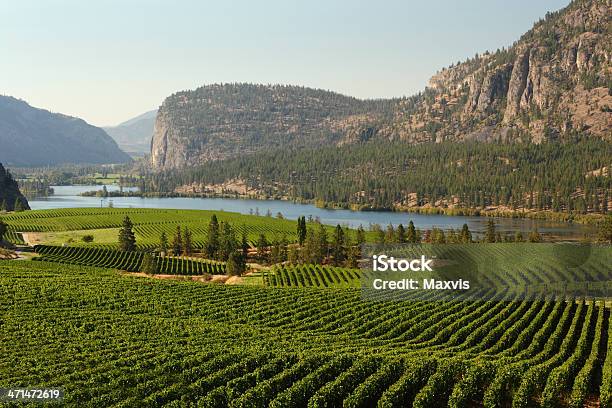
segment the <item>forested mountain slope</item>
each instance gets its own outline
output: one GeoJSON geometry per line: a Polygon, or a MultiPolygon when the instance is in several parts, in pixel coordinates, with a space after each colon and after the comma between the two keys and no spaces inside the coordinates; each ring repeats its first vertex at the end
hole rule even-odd
{"type": "Polygon", "coordinates": [[[0,211],[9,211],[30,209],[27,201],[20,191],[17,183],[8,171],[6,171],[1,162],[0,165],[0,211]]]}

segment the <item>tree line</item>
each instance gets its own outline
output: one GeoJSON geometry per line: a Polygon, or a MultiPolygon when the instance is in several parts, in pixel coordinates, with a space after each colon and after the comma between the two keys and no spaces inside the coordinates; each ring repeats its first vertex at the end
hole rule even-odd
{"type": "Polygon", "coordinates": [[[265,197],[289,196],[293,198],[314,201],[322,205],[348,206],[365,209],[426,208],[484,209],[495,206],[510,211],[527,210],[552,211],[570,214],[605,213],[609,211],[608,204],[612,196],[612,179],[606,169],[612,168],[612,142],[592,139],[568,143],[518,144],[466,142],[412,145],[399,142],[372,142],[338,147],[334,146],[306,149],[278,149],[209,163],[193,168],[149,174],[146,181],[148,191],[172,192],[177,186],[219,184],[231,179],[243,179],[249,187],[265,197]]]}

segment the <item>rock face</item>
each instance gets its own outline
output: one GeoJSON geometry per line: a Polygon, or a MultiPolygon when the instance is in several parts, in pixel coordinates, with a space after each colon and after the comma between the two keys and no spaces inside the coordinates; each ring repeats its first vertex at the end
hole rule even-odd
{"type": "Polygon", "coordinates": [[[25,102],[11,97],[0,96],[0,159],[5,165],[18,166],[40,166],[71,163],[89,163],[93,164],[114,163],[123,163],[131,161],[130,157],[119,149],[115,141],[100,128],[90,125],[80,119],[32,107],[25,102]]]}
{"type": "Polygon", "coordinates": [[[294,86],[237,84],[203,86],[193,91],[179,92],[167,98],[160,107],[156,118],[151,146],[151,162],[155,168],[175,168],[194,165],[207,161],[251,153],[273,147],[312,147],[328,143],[339,144],[370,138],[372,125],[387,110],[388,101],[363,101],[331,92],[294,86]]]}
{"type": "Polygon", "coordinates": [[[612,140],[612,46],[612,0],[574,0],[567,8],[548,14],[509,48],[482,54],[434,74],[426,90],[415,97],[377,101],[363,101],[329,92],[296,87],[243,85],[214,85],[175,94],[165,100],[158,113],[151,148],[151,161],[155,168],[176,168],[280,146],[293,147],[356,143],[378,138],[416,143],[471,140],[492,141],[499,140],[541,143],[546,141],[594,137],[612,140]]]}

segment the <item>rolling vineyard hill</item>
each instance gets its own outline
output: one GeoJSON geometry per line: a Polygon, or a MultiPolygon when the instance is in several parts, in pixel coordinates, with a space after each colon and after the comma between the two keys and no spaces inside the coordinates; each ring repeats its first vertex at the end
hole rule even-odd
{"type": "MultiPolygon", "coordinates": [[[[117,233],[125,216],[129,216],[133,223],[139,249],[150,249],[158,245],[160,236],[163,231],[170,237],[176,232],[177,226],[188,228],[193,235],[192,239],[195,247],[201,248],[206,237],[207,229],[211,216],[215,214],[220,222],[224,221],[231,224],[239,237],[244,232],[250,242],[255,241],[262,232],[270,240],[285,237],[290,241],[296,241],[296,230],[295,221],[280,219],[274,217],[247,215],[221,211],[153,209],[72,208],[68,209],[41,210],[7,214],[0,217],[8,225],[10,232],[38,232],[42,233],[51,232],[91,231],[116,228],[117,233]]],[[[107,249],[116,248],[116,234],[112,234],[112,242],[89,243],[71,242],[69,246],[103,247],[107,249]]],[[[329,227],[330,233],[333,227],[329,227]]]]}
{"type": "Polygon", "coordinates": [[[427,299],[380,302],[365,301],[357,288],[282,288],[215,285],[134,278],[110,270],[41,262],[0,262],[0,335],[4,342],[0,360],[0,386],[64,387],[66,406],[91,407],[107,406],[310,407],[462,407],[469,406],[502,407],[612,405],[612,344],[610,312],[602,303],[579,299],[567,301],[451,301],[439,292],[432,292],[427,299]]]}

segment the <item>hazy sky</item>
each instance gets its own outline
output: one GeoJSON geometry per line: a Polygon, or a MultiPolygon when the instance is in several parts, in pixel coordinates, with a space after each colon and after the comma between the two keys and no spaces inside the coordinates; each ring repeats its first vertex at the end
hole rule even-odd
{"type": "Polygon", "coordinates": [[[81,117],[94,125],[113,125],[159,106],[165,97],[176,91],[220,82],[284,83],[328,89],[363,98],[374,98],[410,95],[422,89],[431,75],[441,68],[480,52],[509,45],[548,11],[564,7],[570,0],[315,0],[301,1],[283,0],[241,1],[164,0],[0,0],[0,93],[24,99],[34,106],[81,117]]]}

